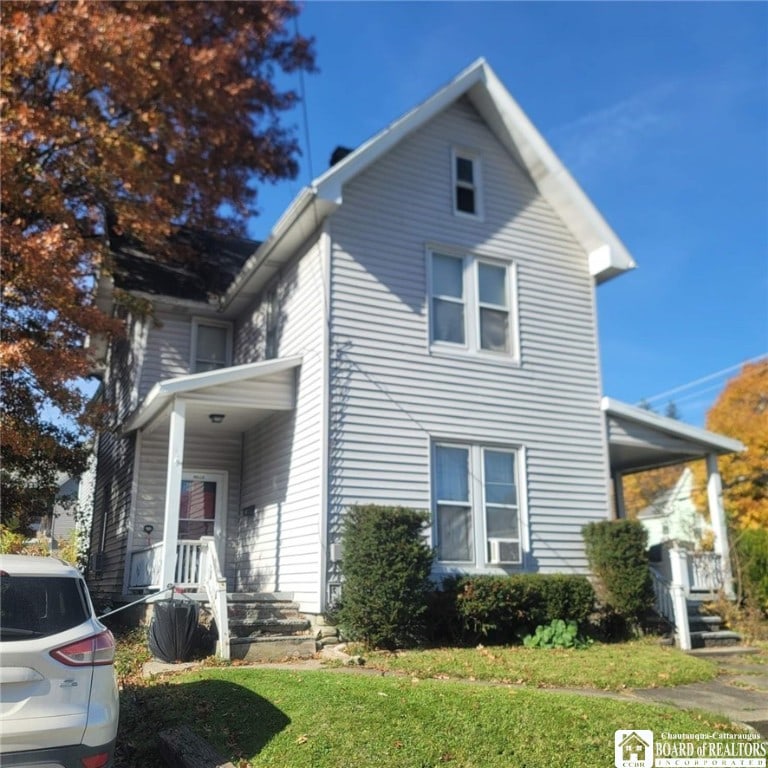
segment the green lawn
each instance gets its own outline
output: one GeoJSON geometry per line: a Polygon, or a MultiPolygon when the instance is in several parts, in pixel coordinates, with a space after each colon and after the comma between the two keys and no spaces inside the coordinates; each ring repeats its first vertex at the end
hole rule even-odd
{"type": "Polygon", "coordinates": [[[455,768],[590,768],[613,765],[613,737],[617,728],[694,733],[729,727],[725,721],[713,716],[604,697],[594,689],[660,686],[710,679],[718,673],[715,664],[646,641],[594,646],[582,651],[539,650],[511,647],[430,650],[365,654],[367,671],[360,674],[339,669],[295,671],[239,666],[215,666],[155,680],[143,680],[138,672],[149,656],[143,632],[134,632],[118,641],[117,669],[122,683],[120,732],[116,768],[161,768],[155,734],[165,727],[187,723],[240,768],[369,768],[421,768],[446,765],[455,768]],[[588,689],[582,694],[540,690],[536,687],[568,687],[588,689]],[[493,685],[489,682],[523,684],[531,687],[493,685]],[[376,669],[401,673],[384,677],[376,669]]]}
{"type": "Polygon", "coordinates": [[[258,668],[235,667],[203,669],[144,686],[129,686],[124,689],[118,768],[154,768],[162,765],[156,755],[155,734],[164,727],[186,723],[239,765],[299,768],[421,768],[447,765],[456,768],[589,768],[612,765],[614,730],[631,728],[686,732],[699,732],[728,727],[725,721],[713,716],[682,712],[671,708],[616,700],[602,697],[500,686],[328,671],[293,672],[258,668]]]}
{"type": "Polygon", "coordinates": [[[437,649],[400,652],[396,654],[381,652],[365,654],[366,665],[382,670],[405,673],[423,678],[447,678],[483,680],[544,687],[568,687],[613,690],[670,686],[713,679],[717,674],[717,666],[710,661],[690,656],[674,648],[661,647],[656,640],[642,640],[620,644],[596,644],[584,650],[532,649],[517,646],[437,649]]]}

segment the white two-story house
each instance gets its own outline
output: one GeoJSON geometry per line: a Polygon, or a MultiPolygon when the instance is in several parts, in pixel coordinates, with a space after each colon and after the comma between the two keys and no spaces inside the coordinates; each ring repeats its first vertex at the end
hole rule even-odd
{"type": "MultiPolygon", "coordinates": [[[[720,499],[715,454],[737,449],[739,443],[602,398],[595,287],[634,268],[630,254],[485,62],[481,59],[420,105],[353,151],[336,153],[335,164],[298,195],[262,244],[200,236],[197,246],[204,256],[198,273],[164,266],[126,243],[115,243],[115,285],[151,303],[152,313],[127,313],[128,336],[108,351],[102,396],[116,406],[113,429],[99,435],[90,581],[95,592],[117,596],[198,580],[200,551],[213,549],[228,592],[290,593],[305,614],[321,614],[339,590],[342,578],[339,543],[345,510],[352,504],[401,505],[429,512],[436,573],[587,572],[582,527],[614,515],[614,487],[623,472],[702,454],[711,456],[712,502],[720,499]]],[[[726,551],[725,528],[715,521],[721,553],[726,551]]]]}

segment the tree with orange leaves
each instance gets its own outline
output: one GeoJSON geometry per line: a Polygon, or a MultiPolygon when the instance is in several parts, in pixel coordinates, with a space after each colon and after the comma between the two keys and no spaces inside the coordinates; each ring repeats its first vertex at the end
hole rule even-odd
{"type": "Polygon", "coordinates": [[[314,69],[312,42],[288,30],[299,9],[293,2],[18,2],[7,0],[0,6],[2,55],[0,85],[2,188],[2,299],[0,357],[2,372],[2,520],[23,527],[24,517],[52,495],[57,470],[75,474],[82,468],[82,423],[47,417],[50,405],[69,418],[83,417],[84,397],[73,383],[91,370],[86,340],[95,335],[120,333],[120,325],[102,312],[93,299],[95,275],[109,271],[108,231],[135,238],[160,255],[167,252],[167,242],[179,225],[239,234],[256,207],[258,183],[296,175],[298,144],[278,119],[297,102],[297,93],[274,86],[275,73],[314,69]]]}
{"type": "Polygon", "coordinates": [[[768,530],[768,357],[758,362],[745,365],[739,375],[729,381],[708,413],[706,425],[708,429],[739,440],[745,445],[745,451],[721,456],[718,461],[722,480],[724,504],[732,524],[737,530],[756,529],[768,530]]]}

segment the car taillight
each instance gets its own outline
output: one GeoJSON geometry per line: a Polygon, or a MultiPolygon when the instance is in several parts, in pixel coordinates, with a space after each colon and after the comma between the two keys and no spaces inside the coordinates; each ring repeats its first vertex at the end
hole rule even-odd
{"type": "Polygon", "coordinates": [[[108,752],[105,752],[81,758],[81,762],[84,768],[103,768],[109,761],[110,756],[108,752]]]}
{"type": "Polygon", "coordinates": [[[115,654],[115,643],[112,634],[108,629],[96,635],[55,649],[49,653],[54,658],[67,666],[86,666],[109,665],[113,663],[115,654]]]}

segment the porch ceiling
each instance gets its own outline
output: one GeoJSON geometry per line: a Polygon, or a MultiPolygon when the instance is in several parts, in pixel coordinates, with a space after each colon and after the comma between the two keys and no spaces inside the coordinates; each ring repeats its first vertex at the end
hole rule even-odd
{"type": "Polygon", "coordinates": [[[611,473],[630,473],[705,457],[709,454],[725,454],[744,450],[743,444],[736,440],[671,419],[621,402],[604,396],[601,406],[605,414],[608,437],[611,473]]]}
{"type": "Polygon", "coordinates": [[[302,357],[291,357],[248,364],[169,379],[156,384],[148,394],[142,404],[126,424],[126,431],[158,427],[168,422],[172,404],[176,398],[183,399],[186,405],[185,413],[186,429],[190,431],[242,432],[248,430],[272,412],[292,410],[295,404],[295,372],[301,364],[302,357]],[[224,415],[224,420],[217,424],[211,420],[210,414],[224,415]]]}

